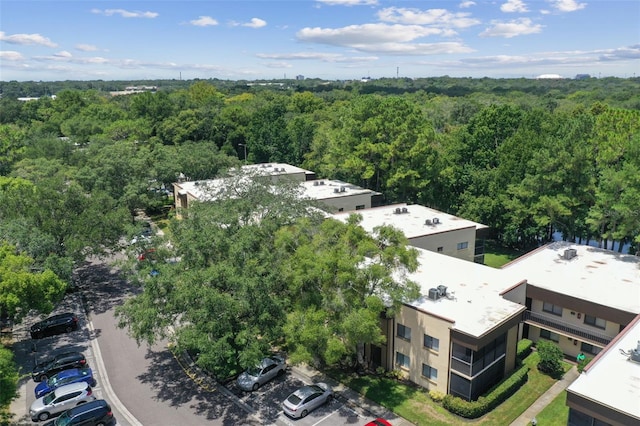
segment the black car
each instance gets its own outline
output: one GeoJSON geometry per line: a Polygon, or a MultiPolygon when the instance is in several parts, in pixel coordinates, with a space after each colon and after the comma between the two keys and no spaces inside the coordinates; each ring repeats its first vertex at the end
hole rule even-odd
{"type": "Polygon", "coordinates": [[[44,337],[63,333],[67,333],[78,329],[78,317],[73,313],[64,313],[62,314],[54,315],[33,325],[30,330],[31,338],[34,339],[39,339],[44,337]]]}
{"type": "Polygon", "coordinates": [[[55,357],[46,360],[36,365],[32,371],[32,379],[37,382],[44,381],[56,373],[66,369],[77,368],[82,368],[87,366],[85,356],[80,352],[67,352],[56,355],[55,357]]]}
{"type": "Polygon", "coordinates": [[[59,417],[53,421],[48,422],[43,426],[70,426],[74,425],[91,426],[108,426],[117,424],[112,412],[110,405],[104,400],[100,399],[82,404],[66,411],[59,417]]]}

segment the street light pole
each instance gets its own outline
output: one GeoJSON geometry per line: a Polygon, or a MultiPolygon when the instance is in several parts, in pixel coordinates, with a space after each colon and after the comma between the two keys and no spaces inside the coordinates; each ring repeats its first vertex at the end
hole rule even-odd
{"type": "Polygon", "coordinates": [[[245,165],[247,162],[247,145],[242,143],[239,143],[238,145],[243,147],[244,149],[244,159],[245,165]]]}

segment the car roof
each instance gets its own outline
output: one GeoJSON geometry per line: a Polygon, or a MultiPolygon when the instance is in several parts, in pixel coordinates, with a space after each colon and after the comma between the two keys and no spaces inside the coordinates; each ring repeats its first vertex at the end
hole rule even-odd
{"type": "Polygon", "coordinates": [[[89,368],[81,368],[83,369],[76,368],[72,368],[74,369],[70,369],[64,370],[56,374],[56,376],[58,379],[62,378],[80,376],[87,376],[92,374],[91,369],[89,368]]]}
{"type": "Polygon", "coordinates": [[[109,405],[105,400],[101,399],[96,400],[84,403],[78,406],[74,407],[67,411],[70,418],[81,413],[87,412],[97,408],[105,408],[110,411],[111,409],[109,405]]]}
{"type": "Polygon", "coordinates": [[[64,385],[58,388],[54,391],[56,396],[59,396],[78,391],[81,391],[86,389],[90,387],[89,383],[83,382],[78,382],[76,383],[75,383],[64,385]]]}
{"type": "Polygon", "coordinates": [[[308,396],[313,394],[319,391],[324,392],[323,388],[317,385],[308,385],[300,388],[296,391],[295,390],[295,394],[303,399],[308,396]]]}
{"type": "Polygon", "coordinates": [[[73,358],[84,359],[85,357],[83,353],[79,352],[66,352],[58,354],[53,358],[56,360],[58,360],[66,358],[73,358]]]}

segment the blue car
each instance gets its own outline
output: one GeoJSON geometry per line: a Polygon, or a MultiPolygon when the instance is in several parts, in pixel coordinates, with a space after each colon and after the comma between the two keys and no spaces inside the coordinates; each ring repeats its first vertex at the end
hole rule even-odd
{"type": "Polygon", "coordinates": [[[95,386],[96,382],[93,376],[92,368],[75,368],[62,371],[54,375],[47,380],[39,383],[35,389],[35,397],[39,398],[61,386],[73,383],[84,382],[88,383],[91,386],[95,386]]]}

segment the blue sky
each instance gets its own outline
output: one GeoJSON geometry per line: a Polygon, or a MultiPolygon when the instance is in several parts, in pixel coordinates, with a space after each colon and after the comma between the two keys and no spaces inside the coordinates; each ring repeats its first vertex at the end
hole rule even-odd
{"type": "Polygon", "coordinates": [[[577,74],[625,77],[640,76],[640,0],[521,0],[475,1],[293,0],[203,0],[107,1],[3,0],[0,4],[0,80],[37,81],[73,80],[184,79],[270,79],[293,78],[298,75],[331,80],[392,77],[428,77],[449,75],[453,77],[530,78],[547,73],[572,78],[577,74]]]}

